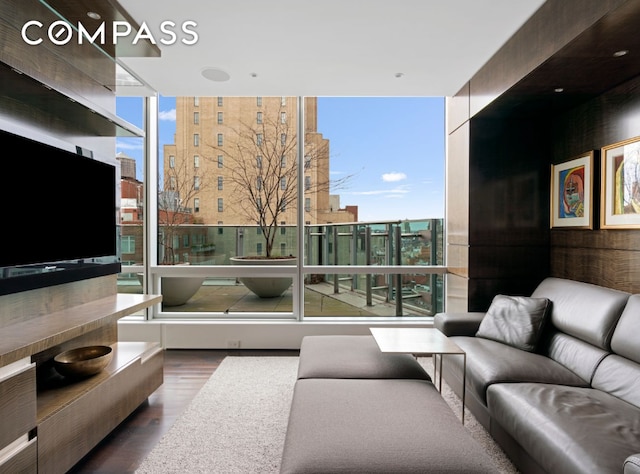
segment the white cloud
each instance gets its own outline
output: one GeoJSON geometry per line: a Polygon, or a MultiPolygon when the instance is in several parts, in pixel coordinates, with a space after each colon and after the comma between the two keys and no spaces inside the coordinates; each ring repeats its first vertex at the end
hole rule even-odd
{"type": "Polygon", "coordinates": [[[383,181],[388,182],[395,182],[404,180],[408,177],[405,173],[399,172],[392,172],[388,173],[384,173],[382,176],[383,181]]]}
{"type": "Polygon", "coordinates": [[[170,121],[176,121],[176,112],[175,108],[167,111],[160,111],[159,114],[159,120],[170,121]]]}
{"type": "Polygon", "coordinates": [[[342,194],[361,195],[361,196],[382,195],[388,197],[399,197],[406,194],[410,192],[407,186],[402,186],[393,189],[385,190],[355,191],[357,192],[344,193],[342,194]]]}

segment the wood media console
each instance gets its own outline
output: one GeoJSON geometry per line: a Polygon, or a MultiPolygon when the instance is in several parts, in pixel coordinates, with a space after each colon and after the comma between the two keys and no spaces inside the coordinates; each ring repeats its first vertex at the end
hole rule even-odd
{"type": "MultiPolygon", "coordinates": [[[[154,392],[163,382],[163,350],[157,342],[117,342],[117,320],[160,302],[161,295],[119,294],[99,295],[100,290],[88,290],[89,299],[98,294],[98,298],[76,304],[79,297],[66,295],[52,300],[48,305],[61,308],[34,316],[24,317],[19,315],[9,324],[5,323],[11,316],[3,315],[3,324],[0,329],[0,417],[3,421],[0,431],[0,473],[32,472],[37,473],[64,473],[72,467],[154,392]],[[96,375],[80,380],[65,379],[53,370],[53,357],[63,351],[77,347],[95,344],[111,345],[113,349],[113,358],[107,367],[96,375]]],[[[14,302],[3,297],[2,307],[5,313],[14,302]]],[[[73,292],[80,283],[64,290],[73,292]]]]}

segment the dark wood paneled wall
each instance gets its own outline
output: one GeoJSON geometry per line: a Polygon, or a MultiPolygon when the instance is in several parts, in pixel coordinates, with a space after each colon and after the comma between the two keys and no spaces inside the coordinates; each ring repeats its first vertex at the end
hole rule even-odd
{"type": "MultiPolygon", "coordinates": [[[[447,101],[448,162],[447,169],[447,311],[486,311],[495,293],[529,294],[544,276],[555,276],[584,281],[632,292],[640,292],[640,230],[598,230],[598,214],[594,216],[595,230],[568,230],[550,229],[550,166],[570,159],[588,150],[598,150],[605,145],[640,135],[640,80],[637,75],[636,63],[619,63],[621,74],[592,68],[635,39],[617,24],[628,25],[629,13],[638,13],[639,3],[628,0],[604,0],[600,2],[585,2],[578,0],[549,0],[471,80],[456,96],[447,101]],[[581,84],[581,89],[561,96],[554,93],[554,88],[565,83],[569,85],[581,84]],[[571,80],[577,75],[591,79],[584,81],[571,80]]],[[[596,176],[595,191],[599,193],[599,180],[596,176]]],[[[600,205],[596,199],[594,210],[600,205]]]]}
{"type": "MultiPolygon", "coordinates": [[[[598,217],[601,194],[599,168],[600,160],[596,159],[594,187],[594,230],[551,229],[551,275],[583,281],[640,294],[640,230],[599,229],[598,217]]],[[[640,77],[621,85],[597,98],[582,105],[554,120],[553,131],[553,163],[560,163],[587,150],[594,150],[597,158],[601,147],[640,135],[640,77]]]]}
{"type": "MultiPolygon", "coordinates": [[[[525,77],[532,71],[541,65],[608,12],[625,4],[628,0],[547,0],[540,8],[504,46],[486,64],[470,81],[470,115],[475,115],[525,77]]],[[[549,87],[555,87],[552,82],[549,87]]]]}
{"type": "Polygon", "coordinates": [[[489,119],[473,118],[471,122],[469,170],[469,309],[473,311],[485,310],[496,293],[517,294],[529,294],[549,271],[549,229],[548,184],[549,136],[547,123],[531,119],[489,119]]]}

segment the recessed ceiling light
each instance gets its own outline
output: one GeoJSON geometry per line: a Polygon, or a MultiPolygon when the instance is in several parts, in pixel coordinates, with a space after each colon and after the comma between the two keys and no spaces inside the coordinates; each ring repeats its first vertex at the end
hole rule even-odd
{"type": "Polygon", "coordinates": [[[559,93],[563,92],[564,90],[564,88],[558,87],[559,88],[555,88],[554,91],[554,92],[559,93]]]}
{"type": "Polygon", "coordinates": [[[96,20],[100,20],[101,19],[101,15],[96,12],[90,11],[88,13],[87,11],[87,16],[92,19],[96,20]]]}
{"type": "Polygon", "coordinates": [[[218,68],[206,68],[201,71],[202,76],[212,81],[217,82],[222,82],[229,81],[230,77],[229,73],[218,68]]]}
{"type": "Polygon", "coordinates": [[[627,50],[620,50],[613,53],[614,58],[615,57],[620,57],[624,56],[630,52],[627,50]]]}

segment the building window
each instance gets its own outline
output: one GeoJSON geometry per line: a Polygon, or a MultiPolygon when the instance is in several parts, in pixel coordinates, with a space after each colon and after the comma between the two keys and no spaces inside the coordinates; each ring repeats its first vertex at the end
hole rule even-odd
{"type": "Polygon", "coordinates": [[[222,227],[221,226],[223,223],[222,221],[218,221],[218,224],[220,227],[217,228],[217,234],[219,235],[223,235],[224,231],[224,228],[222,227]]]}
{"type": "Polygon", "coordinates": [[[217,104],[219,107],[223,106],[223,97],[219,97],[221,96],[217,97],[217,104]]]}
{"type": "Polygon", "coordinates": [[[199,190],[200,188],[200,177],[198,176],[194,176],[194,190],[199,190]]]}
{"type": "Polygon", "coordinates": [[[282,242],[280,245],[280,251],[281,255],[285,255],[286,253],[286,243],[282,242]]]}
{"type": "Polygon", "coordinates": [[[281,97],[281,106],[286,106],[286,97],[281,97]]]}
{"type": "Polygon", "coordinates": [[[175,169],[175,157],[174,155],[170,155],[169,158],[169,167],[173,169],[174,167],[175,169]]]}
{"type": "Polygon", "coordinates": [[[311,198],[305,198],[305,203],[304,208],[306,212],[310,212],[311,210],[311,198]]]}
{"type": "Polygon", "coordinates": [[[197,107],[198,105],[199,107],[199,96],[198,98],[197,96],[193,98],[193,105],[197,107]]]}
{"type": "Polygon", "coordinates": [[[175,190],[177,185],[176,177],[175,176],[171,176],[169,185],[171,190],[175,190]]]}
{"type": "Polygon", "coordinates": [[[194,212],[196,212],[196,213],[200,211],[200,199],[198,198],[194,198],[194,212]]]}
{"type": "Polygon", "coordinates": [[[304,168],[305,170],[310,168],[311,166],[311,155],[305,155],[304,160],[304,168]]]}
{"type": "Polygon", "coordinates": [[[199,168],[200,166],[200,164],[199,155],[195,155],[193,156],[194,162],[194,168],[199,168]]]}
{"type": "Polygon", "coordinates": [[[188,234],[184,234],[183,237],[183,247],[189,247],[189,236],[188,234]]]}
{"type": "Polygon", "coordinates": [[[286,123],[287,116],[286,112],[281,112],[280,119],[281,123],[284,124],[286,123]]]}
{"type": "Polygon", "coordinates": [[[259,132],[256,136],[256,142],[257,146],[261,146],[263,141],[263,135],[260,133],[259,132]]]}
{"type": "Polygon", "coordinates": [[[281,235],[286,235],[286,226],[285,228],[286,223],[287,222],[283,221],[279,224],[281,225],[280,231],[281,235]]]}
{"type": "Polygon", "coordinates": [[[258,96],[256,99],[256,105],[259,107],[263,106],[262,105],[262,97],[258,96]]]}
{"type": "Polygon", "coordinates": [[[286,190],[286,183],[287,185],[286,177],[281,177],[280,182],[280,189],[282,190],[286,190]]]}
{"type": "Polygon", "coordinates": [[[260,155],[256,156],[256,167],[259,169],[263,168],[262,167],[262,157],[263,156],[260,155]]]}
{"type": "Polygon", "coordinates": [[[223,168],[223,155],[218,155],[217,160],[218,168],[223,168]]]}
{"type": "Polygon", "coordinates": [[[311,177],[309,176],[305,176],[304,181],[304,186],[305,190],[310,190],[311,186],[311,177]]]}
{"type": "Polygon", "coordinates": [[[257,122],[258,124],[262,124],[263,122],[263,113],[261,112],[257,112],[257,122]]]}
{"type": "Polygon", "coordinates": [[[286,145],[287,135],[283,133],[280,138],[281,138],[281,145],[286,145]]]}
{"type": "Polygon", "coordinates": [[[262,179],[261,177],[257,177],[256,180],[256,184],[257,190],[261,190],[262,188],[262,179]]]}
{"type": "Polygon", "coordinates": [[[262,255],[262,250],[263,246],[261,242],[260,242],[256,244],[256,252],[258,255],[262,255]]]}
{"type": "Polygon", "coordinates": [[[193,135],[193,145],[197,147],[198,145],[199,147],[199,133],[198,135],[197,133],[193,135]]]}
{"type": "Polygon", "coordinates": [[[223,212],[223,198],[218,198],[217,202],[218,208],[218,212],[223,212]]]}
{"type": "MultiPolygon", "coordinates": [[[[259,196],[256,200],[257,210],[260,212],[262,209],[262,201],[260,197],[259,196]]],[[[258,224],[259,226],[259,223],[258,224]]]]}
{"type": "Polygon", "coordinates": [[[121,239],[121,250],[123,254],[131,254],[135,253],[135,247],[136,249],[135,240],[135,236],[122,236],[121,239]]]}
{"type": "Polygon", "coordinates": [[[217,122],[218,124],[222,124],[223,122],[223,112],[218,112],[217,115],[217,122]]]}
{"type": "Polygon", "coordinates": [[[217,133],[217,142],[218,146],[223,146],[223,134],[219,133],[218,135],[217,133]]]}
{"type": "Polygon", "coordinates": [[[218,176],[217,181],[218,185],[217,183],[218,190],[223,190],[223,178],[222,176],[218,176]]]}
{"type": "Polygon", "coordinates": [[[282,156],[281,157],[281,162],[280,164],[281,168],[285,168],[286,166],[286,156],[284,155],[282,156]]]}
{"type": "Polygon", "coordinates": [[[198,123],[199,125],[199,112],[194,112],[193,119],[193,123],[197,125],[198,123]]]}

